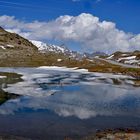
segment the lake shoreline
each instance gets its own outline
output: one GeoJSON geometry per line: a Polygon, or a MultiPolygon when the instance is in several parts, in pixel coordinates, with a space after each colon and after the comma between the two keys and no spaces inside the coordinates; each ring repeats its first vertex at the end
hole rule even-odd
{"type": "Polygon", "coordinates": [[[140,139],[140,131],[135,129],[134,127],[134,129],[128,128],[123,129],[121,128],[116,128],[118,129],[113,129],[99,130],[95,133],[97,134],[91,135],[81,139],[82,140],[115,140],[113,139],[122,140],[130,140],[128,139],[136,140],[140,139]]]}
{"type": "MultiPolygon", "coordinates": [[[[104,61],[101,61],[100,65],[99,63],[98,65],[96,61],[96,64],[94,64],[90,63],[89,65],[85,64],[88,62],[85,62],[81,65],[77,64],[67,65],[60,64],[62,63],[55,65],[49,65],[47,66],[46,64],[46,67],[61,67],[59,68],[63,67],[70,68],[84,69],[90,72],[108,73],[117,74],[119,74],[131,76],[135,78],[140,80],[140,68],[128,68],[117,65],[114,65],[104,61]]],[[[7,67],[9,66],[0,67],[1,68],[35,68],[42,67],[45,65],[32,66],[28,65],[30,66],[27,65],[23,66],[25,65],[21,66],[15,65],[16,66],[11,66],[7,67]]],[[[140,86],[140,83],[139,84],[140,86]]]]}
{"type": "Polygon", "coordinates": [[[1,60],[0,67],[15,67],[19,68],[26,67],[34,67],[49,66],[56,66],[61,67],[74,68],[76,67],[80,69],[85,69],[89,71],[90,72],[97,72],[108,73],[117,74],[122,73],[120,74],[132,76],[138,79],[140,79],[140,68],[133,67],[133,65],[130,65],[130,67],[127,67],[123,66],[123,63],[118,63],[120,64],[114,63],[112,63],[106,59],[98,58],[88,59],[84,58],[80,60],[66,58],[68,57],[61,55],[57,58],[61,58],[61,60],[59,63],[56,58],[52,60],[47,60],[48,57],[46,55],[45,58],[40,60],[39,61],[36,57],[35,61],[34,59],[28,59],[24,61],[19,59],[15,58],[15,60],[9,60],[7,63],[5,59],[3,60],[1,60]]]}
{"type": "MultiPolygon", "coordinates": [[[[99,130],[92,135],[92,134],[86,136],[81,138],[78,138],[78,140],[112,140],[116,139],[119,140],[123,140],[121,139],[125,140],[134,139],[132,140],[140,139],[140,131],[135,129],[125,128],[126,129],[117,128],[115,129],[109,129],[103,130],[99,130]]],[[[5,134],[0,134],[0,139],[5,140],[32,140],[34,139],[30,138],[20,136],[5,134]]],[[[74,137],[74,139],[69,137],[65,137],[65,138],[61,140],[76,140],[74,137]]]]}

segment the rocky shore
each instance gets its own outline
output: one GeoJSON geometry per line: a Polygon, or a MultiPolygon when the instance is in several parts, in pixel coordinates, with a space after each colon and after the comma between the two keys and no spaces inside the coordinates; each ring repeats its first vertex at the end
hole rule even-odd
{"type": "Polygon", "coordinates": [[[82,140],[139,140],[140,138],[140,132],[136,130],[125,128],[127,129],[118,129],[110,130],[110,129],[103,131],[98,131],[95,135],[83,138],[82,140]]]}

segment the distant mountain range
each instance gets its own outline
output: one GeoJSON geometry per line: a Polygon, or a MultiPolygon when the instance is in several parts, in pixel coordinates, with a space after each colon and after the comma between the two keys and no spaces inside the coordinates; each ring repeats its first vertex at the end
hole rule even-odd
{"type": "Polygon", "coordinates": [[[69,49],[64,45],[60,45],[62,46],[48,44],[40,41],[30,40],[30,42],[34,44],[36,47],[37,45],[38,50],[43,53],[51,52],[65,54],[63,55],[67,55],[72,58],[80,59],[85,58],[92,59],[97,56],[106,56],[106,54],[102,52],[97,52],[89,54],[91,53],[79,53],[75,51],[73,51],[69,49]]]}
{"type": "Polygon", "coordinates": [[[81,55],[77,52],[75,51],[72,51],[63,45],[59,46],[57,45],[53,45],[46,43],[40,41],[30,40],[31,43],[35,45],[38,49],[39,52],[44,53],[53,52],[54,53],[68,55],[70,57],[75,58],[79,56],[77,55],[81,55]]]}
{"type": "Polygon", "coordinates": [[[0,28],[0,49],[1,51],[18,50],[22,50],[20,51],[26,50],[27,53],[25,54],[31,53],[35,51],[39,51],[41,53],[52,53],[63,54],[68,56],[72,58],[81,59],[86,57],[87,58],[92,58],[97,55],[104,55],[106,54],[99,52],[91,53],[84,53],[82,54],[75,51],[73,51],[69,49],[64,45],[59,46],[57,45],[53,45],[39,41],[34,40],[30,40],[30,41],[24,38],[17,34],[8,32],[6,31],[1,27],[0,28]]]}

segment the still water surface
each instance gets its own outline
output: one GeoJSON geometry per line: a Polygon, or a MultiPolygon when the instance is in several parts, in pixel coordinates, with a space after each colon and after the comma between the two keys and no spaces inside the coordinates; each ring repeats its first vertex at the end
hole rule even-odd
{"type": "Polygon", "coordinates": [[[34,140],[38,139],[45,140],[56,140],[60,140],[66,137],[77,139],[92,134],[98,130],[106,129],[111,128],[133,128],[140,129],[140,88],[135,86],[135,82],[138,80],[131,77],[119,75],[96,73],[89,73],[83,70],[76,70],[61,68],[52,67],[48,68],[43,67],[41,68],[0,68],[0,72],[5,72],[18,73],[24,75],[20,78],[24,79],[16,83],[6,84],[2,81],[1,84],[1,89],[6,92],[21,95],[13,99],[7,99],[7,101],[0,105],[0,134],[4,134],[20,136],[30,138],[34,140]]]}

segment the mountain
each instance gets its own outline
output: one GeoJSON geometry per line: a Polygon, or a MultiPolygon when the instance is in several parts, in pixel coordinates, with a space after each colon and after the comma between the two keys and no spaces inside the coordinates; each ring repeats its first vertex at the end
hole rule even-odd
{"type": "Polygon", "coordinates": [[[95,52],[93,53],[84,53],[84,56],[89,59],[93,59],[94,57],[101,56],[106,56],[108,55],[102,52],[95,52]]]}
{"type": "Polygon", "coordinates": [[[125,52],[127,53],[121,52],[117,52],[107,57],[105,53],[100,52],[90,53],[85,53],[81,54],[75,51],[72,51],[63,45],[57,46],[59,45],[53,45],[39,41],[32,40],[30,41],[24,38],[17,34],[8,32],[4,30],[4,29],[0,27],[0,66],[42,66],[49,65],[66,66],[80,66],[84,64],[85,65],[89,64],[89,62],[93,62],[95,56],[104,56],[104,58],[112,60],[123,63],[135,65],[140,65],[140,51],[130,52],[125,52]]]}
{"type": "Polygon", "coordinates": [[[29,41],[37,47],[39,52],[44,53],[53,53],[66,55],[72,58],[79,58],[80,60],[81,54],[77,53],[79,52],[73,51],[72,51],[63,45],[59,46],[57,45],[53,45],[39,41],[31,40],[29,41]]]}
{"type": "Polygon", "coordinates": [[[8,32],[6,31],[1,27],[0,28],[0,54],[4,54],[0,56],[0,58],[7,56],[12,59],[14,57],[25,58],[23,57],[31,56],[35,54],[38,55],[38,54],[43,56],[44,55],[50,53],[57,54],[62,54],[70,58],[73,58],[77,60],[80,60],[84,58],[92,58],[98,55],[105,55],[102,53],[98,52],[90,54],[87,53],[81,54],[75,51],[73,51],[69,49],[64,45],[59,45],[61,46],[55,45],[53,45],[39,41],[33,40],[28,41],[28,40],[24,38],[17,34],[8,32]]]}
{"type": "Polygon", "coordinates": [[[43,53],[47,52],[51,52],[60,53],[70,52],[70,50],[66,48],[65,49],[62,45],[60,48],[60,46],[48,44],[40,41],[30,40],[30,42],[34,44],[36,47],[37,45],[38,50],[43,53]]]}
{"type": "Polygon", "coordinates": [[[32,57],[35,56],[37,53],[38,55],[38,48],[29,41],[21,36],[15,33],[11,33],[5,30],[1,27],[0,28],[0,66],[24,66],[28,65],[32,63],[31,61],[35,58],[32,57]]]}
{"type": "Polygon", "coordinates": [[[49,44],[37,41],[30,41],[24,38],[17,34],[6,31],[2,28],[0,26],[0,66],[23,66],[35,66],[54,65],[60,65],[60,62],[64,67],[68,62],[71,65],[75,64],[75,60],[81,56],[76,52],[70,50],[63,45],[59,46],[55,45],[49,45],[49,44]]]}
{"type": "Polygon", "coordinates": [[[33,51],[37,51],[37,47],[31,43],[31,42],[26,39],[22,37],[17,34],[8,32],[6,31],[1,27],[0,28],[0,49],[1,51],[4,50],[6,51],[7,49],[10,50],[20,50],[33,51]]]}
{"type": "Polygon", "coordinates": [[[140,51],[136,51],[132,52],[116,52],[106,58],[109,60],[113,60],[121,63],[127,64],[136,65],[140,66],[140,51]]]}

